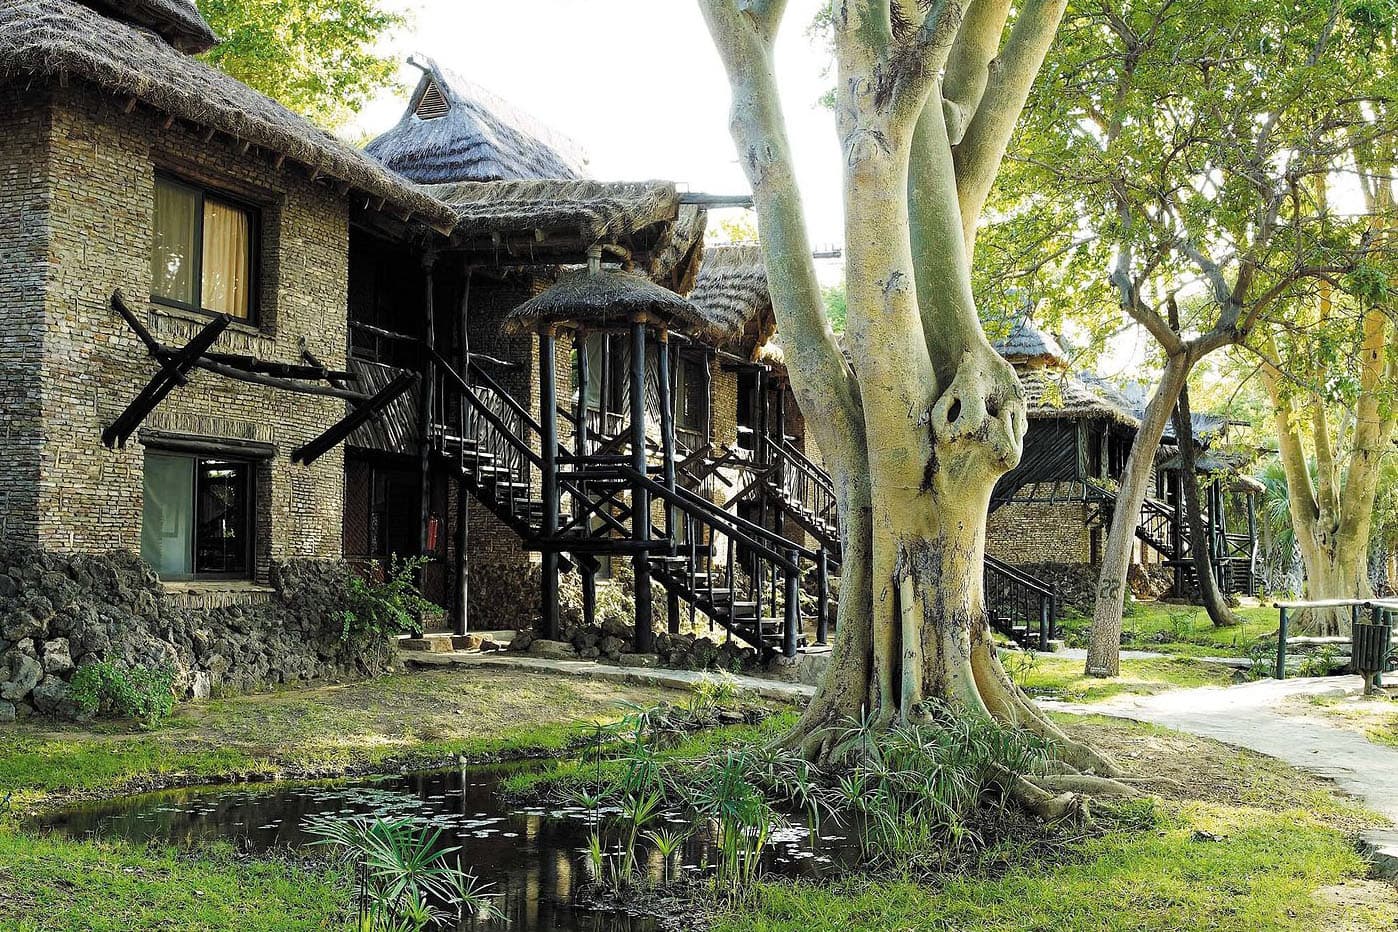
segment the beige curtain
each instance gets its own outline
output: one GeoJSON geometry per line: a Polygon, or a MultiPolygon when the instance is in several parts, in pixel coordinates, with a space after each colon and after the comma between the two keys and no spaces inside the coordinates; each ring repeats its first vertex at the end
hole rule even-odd
{"type": "Polygon", "coordinates": [[[194,192],[157,179],[155,194],[154,232],[151,251],[152,296],[190,304],[195,300],[193,275],[197,201],[194,192]]]}
{"type": "Polygon", "coordinates": [[[203,246],[202,291],[204,309],[244,319],[249,318],[251,279],[251,227],[249,214],[244,210],[207,199],[205,203],[203,246]]]}

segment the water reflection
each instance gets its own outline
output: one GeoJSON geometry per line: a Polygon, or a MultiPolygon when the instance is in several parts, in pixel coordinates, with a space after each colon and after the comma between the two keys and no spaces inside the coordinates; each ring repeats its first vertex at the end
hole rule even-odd
{"type": "MultiPolygon", "coordinates": [[[[158,841],[189,845],[222,839],[259,852],[278,846],[301,847],[314,839],[302,828],[307,817],[321,815],[407,817],[442,828],[449,844],[460,845],[462,862],[493,887],[497,906],[510,922],[469,919],[460,927],[465,932],[655,932],[654,920],[576,909],[572,903],[577,886],[586,881],[584,859],[593,813],[579,806],[505,809],[497,793],[501,780],[519,765],[464,768],[326,785],[290,785],[170,791],[74,807],[45,817],[43,825],[69,835],[96,834],[139,842],[158,841]]],[[[794,818],[790,827],[775,832],[763,864],[766,870],[792,876],[816,875],[853,861],[857,850],[831,825],[813,842],[805,824],[794,818]]],[[[678,860],[684,870],[696,871],[716,859],[711,838],[698,832],[687,840],[678,860]]],[[[657,881],[663,876],[664,863],[653,850],[638,859],[657,881]]],[[[665,820],[681,828],[688,822],[680,813],[668,813],[665,820]]]]}

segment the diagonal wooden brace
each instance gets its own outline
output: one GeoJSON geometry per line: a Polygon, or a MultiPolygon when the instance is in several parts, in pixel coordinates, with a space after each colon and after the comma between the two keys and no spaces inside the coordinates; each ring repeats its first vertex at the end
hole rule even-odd
{"type": "Polygon", "coordinates": [[[109,447],[123,447],[129,437],[159,403],[176,387],[185,383],[187,374],[216,341],[230,323],[228,315],[220,315],[209,322],[182,349],[163,356],[161,369],[124,411],[102,434],[103,443],[109,447]]]}
{"type": "Polygon", "coordinates": [[[420,377],[419,373],[406,371],[400,373],[383,388],[368,400],[355,408],[344,418],[319,436],[293,451],[292,458],[293,462],[309,465],[344,440],[359,427],[366,423],[418,383],[420,377]]]}

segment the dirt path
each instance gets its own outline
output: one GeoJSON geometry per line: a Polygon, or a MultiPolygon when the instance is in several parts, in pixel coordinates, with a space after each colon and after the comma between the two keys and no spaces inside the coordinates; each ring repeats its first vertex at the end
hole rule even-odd
{"type": "MultiPolygon", "coordinates": [[[[1048,708],[1075,713],[1106,715],[1152,723],[1262,753],[1332,781],[1375,811],[1398,824],[1398,749],[1374,744],[1354,730],[1335,726],[1315,718],[1287,714],[1287,703],[1299,697],[1353,695],[1363,688],[1358,676],[1269,680],[1223,688],[1211,687],[1175,691],[1149,696],[1122,696],[1089,705],[1045,703],[1048,708]]],[[[1391,829],[1364,832],[1363,841],[1373,852],[1376,865],[1385,876],[1398,877],[1398,830],[1391,829]]]]}

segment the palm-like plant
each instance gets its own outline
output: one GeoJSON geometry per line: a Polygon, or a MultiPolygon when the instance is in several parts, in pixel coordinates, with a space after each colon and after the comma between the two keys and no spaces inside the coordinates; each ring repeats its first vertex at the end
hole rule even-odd
{"type": "Polygon", "coordinates": [[[420,932],[429,926],[448,922],[454,916],[432,904],[439,903],[452,907],[457,918],[467,913],[499,915],[488,895],[489,885],[482,884],[472,875],[462,870],[452,856],[461,849],[441,844],[442,830],[418,825],[413,819],[383,819],[364,816],[346,819],[321,816],[307,820],[305,830],[318,838],[313,844],[330,846],[340,849],[346,861],[354,865],[358,932],[420,932]]]}

